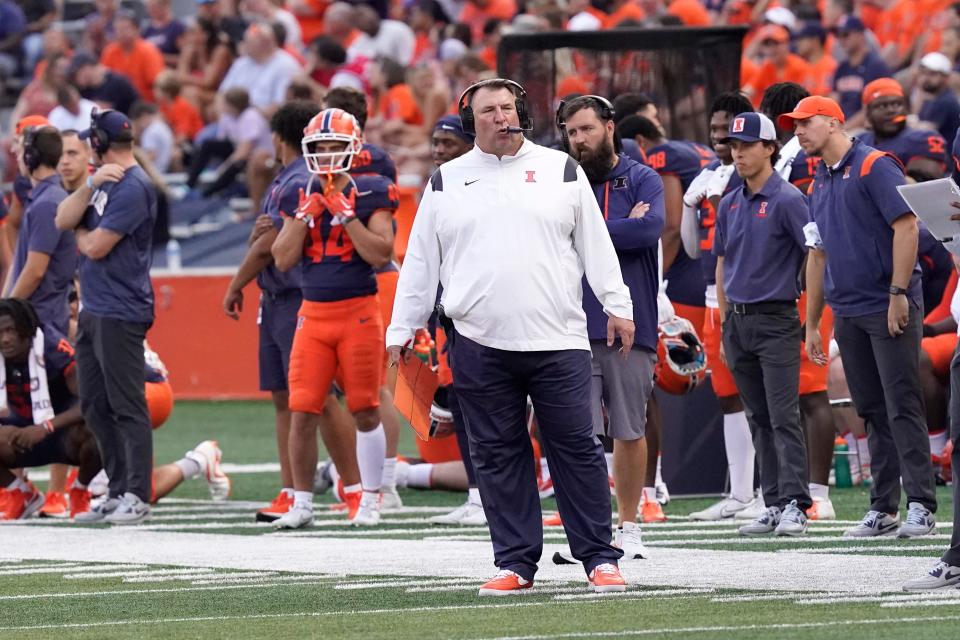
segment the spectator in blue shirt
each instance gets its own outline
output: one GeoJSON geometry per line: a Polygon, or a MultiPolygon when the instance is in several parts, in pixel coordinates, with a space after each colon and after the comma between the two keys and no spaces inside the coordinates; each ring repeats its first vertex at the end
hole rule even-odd
{"type": "Polygon", "coordinates": [[[833,97],[840,105],[849,127],[861,126],[863,122],[861,95],[866,85],[877,78],[891,76],[890,70],[879,54],[871,49],[865,34],[866,29],[862,21],[855,16],[849,15],[843,17],[838,24],[836,32],[841,47],[848,58],[839,64],[834,74],[833,97]]]}
{"type": "Polygon", "coordinates": [[[918,260],[918,230],[916,218],[895,188],[906,182],[897,160],[848,136],[843,129],[844,116],[837,102],[815,95],[800,102],[794,111],[780,117],[783,127],[795,125],[797,137],[807,154],[822,157],[810,193],[811,224],[806,227],[809,252],[806,274],[808,301],[806,348],[812,362],[826,364],[819,327],[825,298],[835,314],[835,333],[853,402],[868,428],[873,478],[870,509],[860,524],[846,532],[849,536],[872,537],[897,532],[902,539],[925,535],[934,531],[937,505],[919,375],[920,347],[923,314],[918,260]],[[899,511],[901,480],[909,503],[906,522],[901,525],[899,511]]]}
{"type": "Polygon", "coordinates": [[[10,77],[16,74],[20,64],[22,37],[27,24],[25,16],[20,7],[11,0],[0,0],[0,82],[5,77],[10,77]]]}
{"type": "Polygon", "coordinates": [[[80,134],[81,139],[89,139],[99,170],[81,187],[61,202],[55,223],[60,230],[74,230],[80,256],[81,311],[76,349],[82,408],[86,422],[94,432],[110,482],[108,499],[92,509],[86,521],[104,520],[116,524],[136,524],[150,518],[152,454],[152,429],[144,393],[143,372],[145,368],[143,340],[154,319],[154,298],[149,273],[152,255],[152,237],[157,211],[157,194],[149,178],[133,156],[133,130],[130,121],[120,112],[111,110],[91,115],[91,127],[80,134]]]}
{"type": "Polygon", "coordinates": [[[918,116],[921,121],[928,122],[938,130],[945,140],[953,140],[960,124],[960,102],[950,86],[952,66],[948,58],[940,52],[931,52],[921,59],[918,81],[919,87],[929,96],[921,105],[918,116]]]}

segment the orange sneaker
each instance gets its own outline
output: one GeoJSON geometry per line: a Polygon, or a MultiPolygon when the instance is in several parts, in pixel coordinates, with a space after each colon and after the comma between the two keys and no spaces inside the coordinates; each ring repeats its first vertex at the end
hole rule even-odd
{"type": "Polygon", "coordinates": [[[55,492],[47,492],[44,505],[39,514],[40,517],[61,518],[66,518],[69,512],[67,502],[67,497],[65,493],[55,492]]]}
{"type": "Polygon", "coordinates": [[[517,595],[529,589],[533,586],[533,581],[524,579],[513,571],[507,570],[501,570],[490,580],[483,585],[479,590],[479,596],[498,596],[517,595]]]}
{"type": "Polygon", "coordinates": [[[25,490],[19,489],[10,490],[8,501],[4,509],[3,520],[27,519],[43,507],[44,501],[44,495],[31,486],[25,490]]]}
{"type": "Polygon", "coordinates": [[[626,583],[619,570],[618,566],[611,563],[604,563],[594,568],[589,575],[588,579],[591,590],[597,593],[622,592],[626,590],[626,583]]]}
{"type": "Polygon", "coordinates": [[[285,492],[281,491],[268,506],[257,511],[255,518],[255,522],[273,522],[288,512],[293,505],[293,498],[285,492]]]}
{"type": "Polygon", "coordinates": [[[1,519],[6,509],[9,502],[10,496],[10,491],[6,488],[0,488],[0,517],[1,519]]]}
{"type": "Polygon", "coordinates": [[[655,500],[648,500],[644,498],[641,503],[641,515],[643,523],[656,523],[665,522],[667,518],[663,511],[662,506],[655,500]]]}
{"type": "Polygon", "coordinates": [[[91,504],[91,495],[88,489],[84,488],[72,487],[69,492],[69,504],[70,510],[69,515],[72,520],[77,515],[90,511],[91,504]]]}
{"type": "Polygon", "coordinates": [[[562,526],[562,522],[559,512],[554,514],[543,518],[543,526],[562,526]]]}
{"type": "Polygon", "coordinates": [[[339,510],[345,510],[347,513],[348,520],[352,521],[356,516],[359,510],[361,501],[364,492],[362,491],[347,492],[343,492],[344,502],[333,507],[339,510]]]}

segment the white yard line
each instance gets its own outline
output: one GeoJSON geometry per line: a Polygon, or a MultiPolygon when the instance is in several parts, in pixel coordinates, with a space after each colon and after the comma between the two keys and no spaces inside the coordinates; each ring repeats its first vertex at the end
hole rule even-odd
{"type": "Polygon", "coordinates": [[[42,574],[52,574],[63,573],[78,570],[82,570],[85,572],[111,572],[121,568],[137,569],[146,567],[143,565],[122,565],[114,564],[96,565],[73,564],[71,565],[36,565],[31,568],[27,567],[22,567],[6,570],[0,570],[0,577],[7,576],[42,574]]]}
{"type": "Polygon", "coordinates": [[[152,569],[137,571],[91,572],[68,573],[61,577],[66,580],[80,580],[110,578],[118,577],[123,578],[145,577],[159,575],[194,574],[193,573],[207,572],[212,573],[214,569],[204,568],[192,568],[190,569],[152,569]]]}
{"type": "MultiPolygon", "coordinates": [[[[640,589],[628,588],[627,593],[634,597],[643,597],[651,599],[655,599],[659,597],[684,596],[689,596],[699,594],[714,593],[715,589],[706,588],[676,589],[640,589]]],[[[622,597],[622,594],[616,593],[583,593],[581,588],[580,593],[555,596],[554,600],[586,600],[613,597],[622,597]]]]}

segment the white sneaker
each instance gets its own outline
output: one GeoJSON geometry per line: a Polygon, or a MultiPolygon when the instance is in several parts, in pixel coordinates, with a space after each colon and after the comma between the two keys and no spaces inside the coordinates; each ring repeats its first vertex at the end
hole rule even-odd
{"type": "Polygon", "coordinates": [[[403,505],[402,500],[397,491],[396,486],[389,487],[385,486],[381,488],[381,500],[380,507],[381,511],[394,511],[402,509],[403,505]]]}
{"type": "Polygon", "coordinates": [[[898,513],[893,516],[877,511],[870,510],[867,513],[859,524],[852,528],[845,531],[844,537],[872,537],[890,535],[896,533],[900,523],[900,517],[898,513]]]}
{"type": "Polygon", "coordinates": [[[90,510],[76,514],[73,519],[76,523],[88,524],[101,522],[105,519],[107,515],[111,514],[121,505],[121,498],[101,498],[92,502],[90,510]]]}
{"type": "Polygon", "coordinates": [[[960,584],[960,567],[950,565],[942,561],[938,561],[928,573],[919,578],[909,580],[902,584],[903,591],[927,591],[960,584]]]}
{"type": "Polygon", "coordinates": [[[752,522],[741,526],[738,530],[739,534],[743,536],[752,536],[769,534],[774,532],[779,524],[781,516],[781,510],[777,507],[769,507],[762,515],[752,522]]]}
{"type": "Polygon", "coordinates": [[[622,527],[617,527],[614,538],[613,546],[621,549],[624,554],[624,558],[631,559],[645,559],[649,558],[649,552],[642,541],[641,529],[636,523],[628,522],[624,522],[622,527]]]}
{"type": "Polygon", "coordinates": [[[732,518],[752,505],[753,500],[744,502],[732,496],[729,496],[705,509],[700,511],[694,512],[689,515],[689,520],[700,521],[717,521],[732,518]]]}
{"type": "Polygon", "coordinates": [[[313,482],[313,493],[316,495],[323,495],[332,487],[333,483],[330,472],[332,461],[328,459],[318,463],[313,482]]]}
{"type": "Polygon", "coordinates": [[[670,496],[667,485],[663,482],[660,482],[655,485],[656,495],[656,500],[663,506],[669,505],[670,500],[670,496]]]}
{"type": "Polygon", "coordinates": [[[312,508],[299,507],[295,506],[271,523],[275,529],[296,529],[312,525],[314,520],[314,513],[312,508]]]}
{"type": "Polygon", "coordinates": [[[767,509],[761,492],[758,491],[746,508],[736,513],[734,517],[735,520],[744,520],[753,521],[760,517],[765,513],[767,509]]]}
{"type": "Polygon", "coordinates": [[[353,526],[357,527],[364,526],[375,526],[379,524],[381,518],[379,498],[370,498],[368,492],[364,492],[359,508],[351,522],[353,526]]]}
{"type": "Polygon", "coordinates": [[[201,443],[191,451],[184,456],[200,465],[201,471],[208,484],[212,500],[219,502],[226,501],[231,491],[231,482],[228,476],[222,471],[221,464],[222,453],[216,441],[210,440],[201,443]]]}
{"type": "Polygon", "coordinates": [[[809,520],[819,521],[836,519],[836,513],[831,500],[827,498],[814,497],[812,506],[808,509],[806,514],[809,520]]]}
{"type": "Polygon", "coordinates": [[[109,489],[109,479],[104,469],[101,469],[88,485],[88,489],[93,497],[95,498],[106,495],[109,489]]]}
{"type": "Polygon", "coordinates": [[[482,505],[469,502],[466,505],[467,509],[465,514],[461,519],[459,523],[462,526],[487,526],[487,519],[482,505]]]}
{"type": "Polygon", "coordinates": [[[148,521],[151,517],[151,509],[149,505],[134,494],[128,492],[124,494],[121,502],[113,512],[106,515],[103,521],[117,525],[130,525],[139,524],[148,521]]]}
{"type": "Polygon", "coordinates": [[[798,506],[797,501],[793,500],[783,511],[781,515],[780,520],[775,530],[776,536],[787,536],[796,537],[804,535],[807,529],[807,516],[798,506]]]}
{"type": "Polygon", "coordinates": [[[921,503],[912,502],[908,504],[908,511],[906,519],[903,525],[899,528],[897,537],[901,539],[912,538],[926,535],[934,533],[936,523],[934,515],[925,507],[921,503]]]}

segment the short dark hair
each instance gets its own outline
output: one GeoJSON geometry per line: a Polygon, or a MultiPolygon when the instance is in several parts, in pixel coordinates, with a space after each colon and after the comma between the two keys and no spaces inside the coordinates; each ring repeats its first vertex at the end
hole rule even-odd
{"type": "Polygon", "coordinates": [[[449,27],[448,37],[459,40],[465,44],[469,48],[473,46],[472,30],[470,26],[461,22],[456,22],[449,27]]]}
{"type": "Polygon", "coordinates": [[[793,82],[783,82],[774,84],[767,88],[763,95],[760,106],[758,110],[775,122],[780,115],[793,111],[799,101],[811,95],[803,86],[793,82]]]}
{"type": "Polygon", "coordinates": [[[40,165],[55,169],[59,162],[62,152],[63,145],[60,132],[54,127],[50,126],[44,126],[33,130],[32,147],[40,165]]]}
{"type": "Polygon", "coordinates": [[[648,95],[641,93],[625,93],[617,96],[612,102],[616,114],[615,121],[618,123],[628,116],[634,115],[639,111],[654,103],[653,99],[648,95]]]}
{"type": "Polygon", "coordinates": [[[333,64],[338,65],[344,64],[347,59],[347,52],[336,40],[329,36],[319,36],[311,42],[311,47],[316,54],[320,59],[333,64]]]}
{"type": "Polygon", "coordinates": [[[781,146],[777,141],[766,141],[761,141],[765,147],[772,146],[774,151],[770,158],[771,166],[775,167],[779,159],[781,146]]]}
{"type": "Polygon", "coordinates": [[[321,111],[320,105],[309,101],[296,100],[283,103],[272,116],[270,122],[270,129],[279,136],[282,142],[300,151],[305,129],[313,117],[321,111]]]}
{"type": "MultiPolygon", "coordinates": [[[[605,120],[604,115],[605,106],[594,97],[586,96],[580,96],[571,100],[565,104],[561,113],[561,118],[565,122],[575,114],[585,109],[589,109],[593,111],[599,120],[604,123],[612,120],[608,118],[605,120]]],[[[614,149],[618,154],[622,149],[622,139],[619,132],[615,126],[613,133],[613,139],[614,149]]]]}
{"type": "Polygon", "coordinates": [[[726,112],[732,115],[753,111],[753,106],[747,97],[742,93],[737,90],[732,92],[725,92],[718,94],[711,105],[709,115],[722,111],[726,112]]]}
{"type": "Polygon", "coordinates": [[[622,138],[627,139],[633,139],[639,135],[653,141],[658,141],[662,139],[663,135],[658,127],[650,120],[642,116],[636,115],[629,115],[618,122],[617,129],[622,138]]]}
{"type": "Polygon", "coordinates": [[[237,111],[241,113],[245,111],[250,105],[249,93],[245,88],[239,87],[234,87],[227,90],[222,94],[226,103],[232,107],[237,111]]]}
{"type": "Polygon", "coordinates": [[[159,113],[159,109],[155,104],[140,100],[139,100],[130,107],[129,117],[134,120],[146,115],[154,115],[159,113]]]}
{"type": "Polygon", "coordinates": [[[0,317],[8,316],[12,319],[16,331],[19,337],[24,338],[33,338],[40,325],[39,319],[33,306],[29,301],[18,298],[4,298],[0,300],[0,317]]]}
{"type": "Polygon", "coordinates": [[[391,88],[397,85],[404,83],[406,79],[406,67],[401,64],[393,58],[387,56],[377,57],[377,62],[380,66],[386,82],[387,88],[391,88]]]}
{"type": "Polygon", "coordinates": [[[284,24],[278,21],[274,21],[269,24],[271,29],[275,42],[278,47],[283,48],[287,38],[287,29],[284,24]]]}
{"type": "Polygon", "coordinates": [[[343,86],[345,87],[336,87],[329,90],[323,100],[324,108],[339,108],[355,117],[361,129],[365,128],[368,116],[367,103],[365,94],[356,88],[343,86]]]}
{"type": "Polygon", "coordinates": [[[473,100],[480,89],[494,90],[507,89],[515,98],[519,97],[516,88],[510,81],[500,78],[493,78],[488,80],[484,80],[482,86],[473,89],[466,97],[467,102],[472,108],[473,100]]]}

